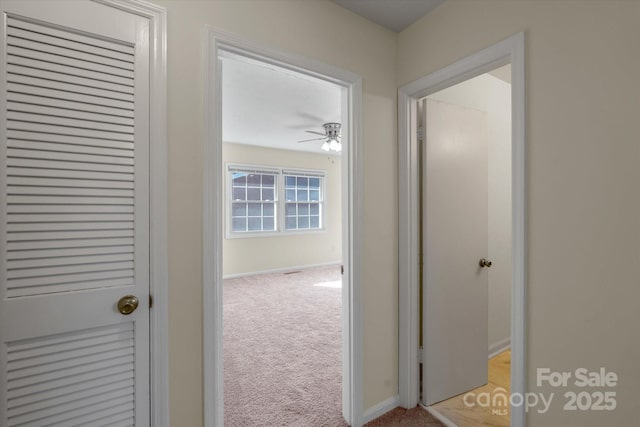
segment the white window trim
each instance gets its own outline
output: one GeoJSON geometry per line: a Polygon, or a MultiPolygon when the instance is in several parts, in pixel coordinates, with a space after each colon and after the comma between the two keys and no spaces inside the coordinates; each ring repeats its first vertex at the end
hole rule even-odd
{"type": "Polygon", "coordinates": [[[282,237],[296,235],[323,234],[328,232],[327,221],[327,209],[326,186],[327,174],[326,170],[314,169],[306,169],[250,164],[226,163],[224,176],[225,184],[225,231],[226,239],[260,238],[267,237],[282,237]],[[257,173],[276,173],[275,198],[275,215],[276,231],[236,232],[232,231],[232,181],[229,176],[233,169],[253,171],[257,173]],[[321,178],[320,190],[322,195],[320,205],[321,227],[316,229],[301,229],[289,230],[285,229],[285,207],[286,201],[285,194],[285,175],[306,175],[321,178]]]}

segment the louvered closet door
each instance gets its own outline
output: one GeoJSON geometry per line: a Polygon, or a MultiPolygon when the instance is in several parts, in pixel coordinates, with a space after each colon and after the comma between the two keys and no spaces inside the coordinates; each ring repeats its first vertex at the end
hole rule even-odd
{"type": "Polygon", "coordinates": [[[1,87],[2,91],[0,165],[1,192],[0,219],[2,226],[0,240],[0,426],[149,426],[149,102],[149,25],[145,19],[102,4],[87,1],[23,0],[2,2],[3,22],[1,87]],[[119,313],[116,302],[128,294],[138,296],[141,305],[128,317],[119,313]]]}

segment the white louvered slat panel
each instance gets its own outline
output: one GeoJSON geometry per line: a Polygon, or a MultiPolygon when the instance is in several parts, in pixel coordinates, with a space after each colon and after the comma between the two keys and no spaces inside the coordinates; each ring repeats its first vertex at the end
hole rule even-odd
{"type": "MultiPolygon", "coordinates": [[[[108,381],[101,378],[91,380],[87,380],[76,384],[67,385],[64,390],[70,394],[81,393],[85,393],[91,390],[102,386],[107,387],[111,386],[116,387],[127,386],[133,383],[133,376],[131,372],[126,372],[109,376],[108,381]]],[[[31,404],[36,404],[40,405],[47,404],[52,400],[60,396],[56,389],[44,391],[24,394],[24,395],[12,398],[12,402],[16,408],[31,404]]]]}
{"type": "Polygon", "coordinates": [[[55,64],[63,65],[77,69],[86,70],[132,79],[134,78],[134,72],[127,69],[84,60],[51,53],[41,50],[37,50],[17,45],[7,44],[7,54],[11,56],[15,56],[33,59],[55,64]]]}
{"type": "Polygon", "coordinates": [[[68,179],[91,180],[120,181],[131,182],[131,176],[125,174],[104,172],[69,170],[45,169],[41,169],[18,167],[9,167],[6,174],[10,177],[35,177],[58,178],[68,179]]]}
{"type": "MultiPolygon", "coordinates": [[[[79,153],[75,153],[52,151],[48,151],[33,149],[28,149],[8,148],[7,152],[8,158],[37,159],[43,159],[58,160],[79,163],[104,164],[111,165],[133,165],[134,161],[132,157],[119,157],[111,156],[79,153]]],[[[115,172],[124,172],[121,170],[112,170],[115,172]]],[[[129,169],[124,173],[129,173],[129,169]]]]}
{"type": "Polygon", "coordinates": [[[13,251],[8,259],[9,263],[17,261],[34,261],[44,262],[50,259],[52,262],[56,260],[81,256],[110,254],[133,253],[133,245],[118,245],[104,246],[92,247],[64,248],[33,250],[27,250],[13,251]]]}
{"type": "Polygon", "coordinates": [[[23,48],[67,58],[72,58],[84,62],[104,65],[109,67],[133,71],[134,69],[134,56],[130,55],[125,55],[118,58],[113,57],[118,55],[104,55],[105,51],[97,53],[95,49],[89,46],[54,38],[48,37],[45,35],[36,35],[32,36],[30,32],[18,30],[9,23],[7,34],[7,45],[12,46],[18,46],[23,48]]]}
{"type": "Polygon", "coordinates": [[[83,79],[87,79],[99,83],[116,84],[125,87],[133,87],[133,78],[107,74],[87,69],[79,68],[67,65],[50,62],[44,62],[40,60],[19,56],[13,55],[7,58],[9,66],[13,66],[28,69],[40,70],[66,76],[78,77],[83,79]]]}
{"type": "Polygon", "coordinates": [[[93,105],[110,108],[124,110],[123,114],[127,114],[126,111],[132,111],[133,109],[130,102],[118,100],[111,98],[99,97],[78,93],[58,90],[9,82],[7,85],[7,89],[10,94],[14,93],[35,96],[41,96],[57,100],[93,105]]]}
{"type": "Polygon", "coordinates": [[[7,104],[8,111],[36,114],[43,116],[59,117],[64,118],[73,118],[81,120],[128,126],[133,126],[134,122],[133,118],[127,117],[120,115],[113,115],[102,113],[96,113],[89,111],[78,110],[79,105],[67,105],[66,108],[60,106],[61,104],[51,106],[47,105],[39,105],[23,102],[17,102],[10,99],[7,104]]]}
{"type": "Polygon", "coordinates": [[[96,213],[133,213],[133,206],[125,205],[43,205],[8,205],[7,210],[8,214],[35,214],[39,213],[56,214],[66,213],[71,214],[96,213]]]}
{"type": "Polygon", "coordinates": [[[22,186],[18,188],[11,188],[9,194],[19,194],[24,195],[28,194],[48,196],[62,196],[66,195],[71,196],[88,196],[111,197],[120,197],[131,198],[133,195],[133,190],[119,189],[86,188],[80,187],[42,187],[22,186]]]}
{"type": "Polygon", "coordinates": [[[75,111],[80,114],[87,113],[103,114],[109,116],[110,118],[117,117],[132,119],[134,116],[133,110],[129,109],[117,108],[107,106],[53,98],[35,96],[35,95],[13,92],[9,92],[7,95],[7,101],[29,105],[37,105],[75,111]]]}
{"type": "Polygon", "coordinates": [[[11,242],[7,245],[7,249],[11,252],[16,251],[20,251],[20,253],[16,254],[19,257],[23,251],[27,251],[49,249],[67,249],[72,248],[116,246],[133,245],[133,238],[106,238],[104,239],[83,239],[59,241],[54,240],[44,241],[11,242]]]}
{"type": "Polygon", "coordinates": [[[53,143],[101,148],[128,150],[133,150],[133,141],[119,141],[111,139],[105,139],[77,136],[65,134],[56,134],[39,132],[31,130],[21,130],[9,129],[7,132],[8,139],[13,141],[17,140],[21,140],[39,142],[53,143]]]}
{"type": "MultiPolygon", "coordinates": [[[[103,89],[79,84],[79,82],[72,84],[55,80],[51,80],[41,77],[34,77],[18,74],[8,73],[8,82],[20,85],[31,86],[50,89],[59,91],[75,93],[96,97],[109,99],[113,99],[132,103],[134,99],[133,94],[122,92],[103,89]]],[[[79,80],[76,78],[71,80],[79,80]]]]}
{"type": "Polygon", "coordinates": [[[59,179],[36,177],[9,176],[7,179],[7,184],[14,186],[33,186],[48,187],[46,186],[59,187],[86,188],[119,189],[133,189],[133,183],[129,181],[84,180],[80,179],[59,179]]]}
{"type": "Polygon", "coordinates": [[[9,270],[32,268],[38,268],[50,266],[75,265],[80,262],[85,263],[105,263],[130,260],[131,256],[130,252],[123,252],[119,253],[114,253],[98,255],[80,255],[63,257],[61,256],[55,257],[20,260],[11,260],[6,263],[9,270]]]}
{"type": "MultiPolygon", "coordinates": [[[[10,342],[5,346],[8,375],[8,400],[7,415],[9,426],[35,425],[39,426],[72,420],[82,420],[83,426],[102,419],[106,413],[120,414],[127,413],[132,409],[134,388],[133,380],[135,343],[133,323],[120,324],[32,339],[10,342]],[[119,405],[125,410],[118,410],[119,405]]],[[[68,421],[65,425],[76,425],[68,421]]]]}
{"type": "Polygon", "coordinates": [[[25,30],[37,34],[41,34],[64,41],[70,41],[76,47],[80,47],[84,46],[89,49],[93,48],[102,49],[100,52],[104,55],[108,55],[109,52],[118,52],[132,56],[134,55],[134,50],[133,46],[102,40],[99,38],[91,37],[81,34],[60,29],[54,27],[46,26],[20,19],[10,18],[7,21],[7,27],[25,30]]]}
{"type": "Polygon", "coordinates": [[[69,231],[92,230],[110,230],[133,229],[133,222],[56,222],[54,223],[38,222],[36,223],[9,223],[6,229],[11,232],[29,232],[52,231],[69,231]]]}
{"type": "Polygon", "coordinates": [[[86,162],[60,161],[39,159],[15,157],[9,157],[7,160],[7,165],[10,169],[11,167],[22,168],[53,169],[81,171],[98,171],[110,173],[127,174],[131,174],[132,176],[134,170],[132,166],[108,165],[86,162]]]}

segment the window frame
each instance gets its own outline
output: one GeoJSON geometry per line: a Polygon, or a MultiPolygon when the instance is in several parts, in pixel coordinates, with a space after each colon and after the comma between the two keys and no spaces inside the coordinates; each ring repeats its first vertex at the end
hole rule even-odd
{"type": "Polygon", "coordinates": [[[326,170],[302,168],[279,167],[251,164],[225,163],[224,175],[226,192],[225,199],[226,205],[225,210],[226,216],[225,221],[226,239],[287,236],[306,234],[318,234],[327,232],[327,224],[326,207],[327,203],[326,192],[326,186],[327,175],[326,170]],[[275,174],[275,187],[274,216],[275,230],[261,231],[247,231],[241,232],[232,230],[233,216],[233,185],[232,172],[244,171],[248,173],[269,174],[275,174]],[[286,189],[285,179],[286,175],[315,177],[320,178],[320,196],[319,206],[320,228],[287,230],[285,226],[286,216],[286,189]]]}

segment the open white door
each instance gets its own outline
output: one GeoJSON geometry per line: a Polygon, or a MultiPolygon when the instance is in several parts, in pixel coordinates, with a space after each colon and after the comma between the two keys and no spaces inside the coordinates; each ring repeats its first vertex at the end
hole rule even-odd
{"type": "Polygon", "coordinates": [[[486,257],[488,249],[487,134],[486,115],[481,111],[427,99],[425,110],[426,131],[423,164],[423,254],[424,258],[423,279],[423,404],[431,405],[487,383],[488,372],[487,359],[488,333],[488,272],[479,265],[479,260],[486,257]]]}
{"type": "Polygon", "coordinates": [[[0,426],[82,425],[149,425],[149,20],[97,2],[49,0],[45,1],[2,1],[1,90],[0,193],[0,426]],[[117,302],[126,295],[138,296],[139,306],[132,314],[122,315],[117,302]]]}

